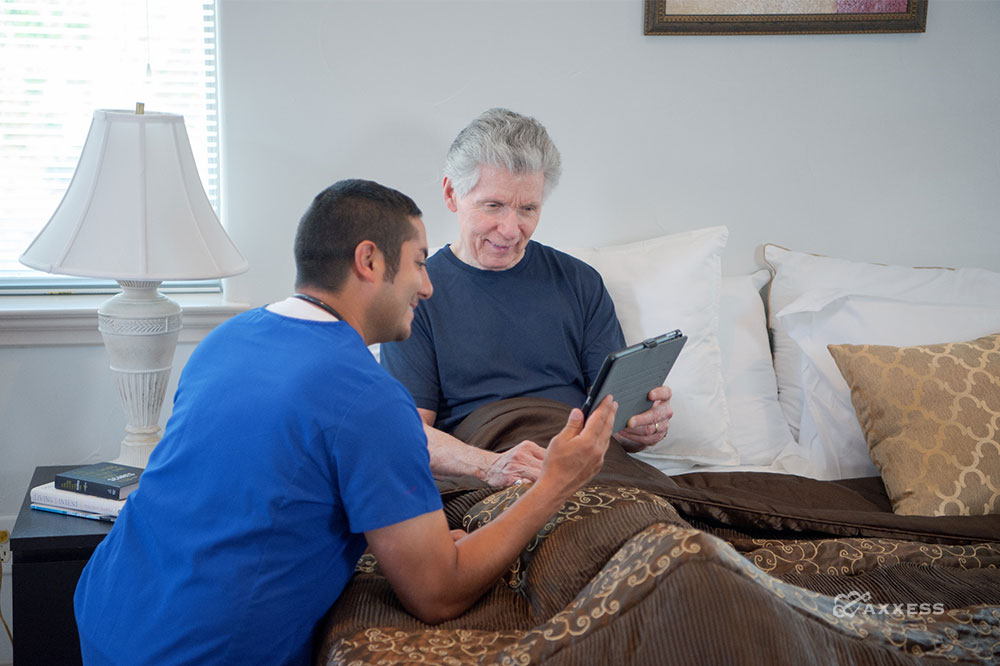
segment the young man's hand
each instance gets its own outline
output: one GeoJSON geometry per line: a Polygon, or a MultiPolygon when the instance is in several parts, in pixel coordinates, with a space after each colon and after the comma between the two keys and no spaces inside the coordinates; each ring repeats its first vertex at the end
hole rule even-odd
{"type": "Polygon", "coordinates": [[[607,450],[618,405],[609,394],[591,413],[585,423],[583,413],[578,409],[572,409],[563,430],[550,441],[538,483],[551,482],[559,494],[567,496],[587,483],[600,470],[607,450]]]}

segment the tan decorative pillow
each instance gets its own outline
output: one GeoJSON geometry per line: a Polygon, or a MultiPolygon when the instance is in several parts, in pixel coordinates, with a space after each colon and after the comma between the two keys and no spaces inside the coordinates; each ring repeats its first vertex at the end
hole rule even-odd
{"type": "Polygon", "coordinates": [[[979,515],[1000,513],[1000,333],[966,342],[907,347],[864,345],[829,345],[829,350],[851,390],[851,398],[874,462],[879,468],[895,513],[907,515],[979,515]]]}

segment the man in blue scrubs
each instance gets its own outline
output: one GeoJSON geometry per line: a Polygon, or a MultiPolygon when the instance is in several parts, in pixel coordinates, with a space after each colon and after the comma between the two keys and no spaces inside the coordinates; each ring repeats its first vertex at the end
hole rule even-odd
{"type": "Polygon", "coordinates": [[[440,622],[468,608],[496,579],[568,496],[596,474],[604,458],[616,405],[608,400],[585,422],[577,409],[551,444],[537,482],[497,520],[468,535],[450,533],[430,470],[426,435],[410,394],[375,361],[366,345],[409,337],[414,308],[434,290],[425,268],[427,245],[420,211],[409,197],[371,181],[339,181],[318,195],[300,222],[295,242],[296,295],[237,316],[216,328],[195,350],[181,375],[171,418],[141,480],[107,538],[96,549],[77,586],[75,608],[85,664],[308,664],[313,628],[342,591],[366,545],[370,548],[405,607],[425,622],[440,622]]]}

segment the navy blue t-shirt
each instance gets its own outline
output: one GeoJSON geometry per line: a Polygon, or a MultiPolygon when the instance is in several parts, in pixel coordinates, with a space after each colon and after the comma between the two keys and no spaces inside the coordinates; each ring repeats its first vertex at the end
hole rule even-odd
{"type": "Polygon", "coordinates": [[[435,289],[431,299],[422,301],[416,309],[409,340],[381,345],[381,363],[411,392],[417,407],[437,412],[436,427],[449,432],[476,408],[501,399],[526,396],[547,398],[580,407],[607,354],[626,345],[611,299],[598,272],[584,262],[531,240],[520,263],[504,271],[481,270],[464,263],[446,246],[429,258],[426,267],[435,289]]]}

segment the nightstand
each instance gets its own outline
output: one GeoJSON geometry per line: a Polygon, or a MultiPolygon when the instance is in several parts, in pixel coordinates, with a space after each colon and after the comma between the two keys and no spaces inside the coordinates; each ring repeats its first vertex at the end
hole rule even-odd
{"type": "Polygon", "coordinates": [[[10,546],[13,560],[12,577],[12,612],[14,639],[14,662],[19,666],[30,666],[34,664],[81,664],[81,657],[73,607],[73,596],[78,579],[91,554],[111,528],[113,524],[30,509],[30,488],[52,481],[57,473],[76,467],[71,465],[36,467],[10,537],[10,546]]]}

